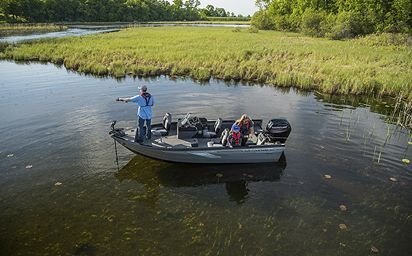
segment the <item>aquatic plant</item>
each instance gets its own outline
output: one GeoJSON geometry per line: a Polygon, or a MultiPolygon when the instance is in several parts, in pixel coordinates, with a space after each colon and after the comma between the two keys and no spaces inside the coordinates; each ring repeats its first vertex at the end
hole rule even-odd
{"type": "Polygon", "coordinates": [[[58,31],[62,31],[67,29],[67,26],[51,24],[39,24],[41,23],[35,24],[11,24],[5,23],[7,24],[0,24],[0,37],[25,34],[38,33],[51,32],[58,31]]]}

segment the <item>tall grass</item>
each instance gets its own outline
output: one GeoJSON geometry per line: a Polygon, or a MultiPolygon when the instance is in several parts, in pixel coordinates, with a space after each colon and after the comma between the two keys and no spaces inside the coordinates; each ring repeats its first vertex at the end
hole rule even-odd
{"type": "Polygon", "coordinates": [[[29,34],[33,33],[50,32],[66,30],[67,28],[68,27],[62,25],[46,24],[37,23],[29,24],[10,24],[6,23],[4,24],[0,24],[0,37],[10,36],[14,35],[29,34]]]}
{"type": "Polygon", "coordinates": [[[410,47],[369,46],[351,41],[333,41],[325,39],[306,37],[298,34],[269,31],[259,31],[259,33],[249,33],[246,28],[233,33],[233,28],[164,27],[143,28],[128,29],[115,33],[95,35],[85,37],[56,39],[21,45],[6,49],[0,56],[2,58],[21,60],[48,61],[56,63],[63,63],[66,67],[80,72],[121,77],[126,75],[147,76],[163,74],[175,76],[189,76],[201,80],[207,80],[211,77],[227,80],[245,80],[287,87],[293,86],[304,89],[312,89],[333,94],[403,95],[407,99],[412,100],[412,52],[410,47]]]}

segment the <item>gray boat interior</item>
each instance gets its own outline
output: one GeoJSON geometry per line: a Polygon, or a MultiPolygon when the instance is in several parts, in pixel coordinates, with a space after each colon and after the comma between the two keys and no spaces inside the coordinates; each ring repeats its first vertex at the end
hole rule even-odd
{"type": "MultiPolygon", "coordinates": [[[[161,124],[153,124],[151,129],[152,137],[150,141],[146,139],[142,145],[166,148],[199,148],[222,147],[231,147],[229,143],[225,143],[225,136],[227,141],[228,133],[235,120],[223,120],[220,118],[216,120],[209,120],[188,115],[184,118],[180,118],[176,122],[172,122],[170,115],[166,114],[161,124]]],[[[258,135],[262,133],[262,120],[253,120],[253,129],[254,133],[250,135],[246,142],[243,146],[235,146],[238,147],[256,147],[265,144],[265,146],[279,144],[281,143],[277,142],[273,143],[268,141],[261,141],[258,135]]],[[[134,141],[136,132],[136,128],[120,128],[121,132],[117,134],[117,137],[120,133],[123,140],[134,141]]]]}

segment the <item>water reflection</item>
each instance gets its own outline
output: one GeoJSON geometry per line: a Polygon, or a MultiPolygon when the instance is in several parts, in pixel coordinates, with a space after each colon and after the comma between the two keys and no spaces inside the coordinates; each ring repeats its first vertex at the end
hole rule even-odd
{"type": "Polygon", "coordinates": [[[272,182],[279,181],[287,165],[286,158],[283,153],[278,163],[233,165],[194,165],[165,163],[138,156],[134,157],[127,165],[115,173],[115,177],[121,182],[127,180],[133,180],[144,186],[144,193],[133,197],[134,200],[142,201],[149,206],[154,207],[159,198],[160,187],[188,187],[207,186],[215,184],[224,184],[229,200],[241,205],[247,199],[250,191],[249,184],[255,182],[267,181],[272,182]]]}

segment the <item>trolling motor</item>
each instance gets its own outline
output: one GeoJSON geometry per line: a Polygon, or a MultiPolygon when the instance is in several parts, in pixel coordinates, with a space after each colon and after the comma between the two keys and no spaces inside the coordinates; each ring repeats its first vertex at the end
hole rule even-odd
{"type": "Polygon", "coordinates": [[[113,122],[112,120],[111,127],[112,131],[116,130],[115,129],[114,126],[115,126],[117,122],[115,119],[113,122]]]}
{"type": "Polygon", "coordinates": [[[110,135],[114,135],[117,136],[122,137],[126,135],[123,128],[115,128],[115,126],[117,122],[116,120],[115,120],[111,122],[111,131],[109,133],[110,135]]]}
{"type": "MultiPolygon", "coordinates": [[[[118,121],[114,120],[111,123],[111,131],[108,133],[111,135],[116,135],[121,132],[124,134],[125,134],[123,130],[121,129],[116,129],[115,126],[117,122],[118,121]]],[[[117,165],[118,172],[120,170],[119,165],[119,161],[118,157],[117,146],[116,140],[117,139],[113,138],[114,142],[115,154],[115,158],[117,165]]]]}

